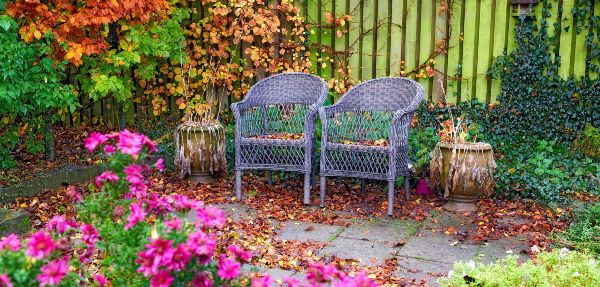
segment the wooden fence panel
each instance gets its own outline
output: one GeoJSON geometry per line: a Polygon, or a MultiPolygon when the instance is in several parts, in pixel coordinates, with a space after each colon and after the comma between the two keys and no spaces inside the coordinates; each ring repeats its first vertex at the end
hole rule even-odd
{"type": "MultiPolygon", "coordinates": [[[[494,103],[501,91],[501,80],[488,77],[487,72],[494,59],[515,48],[515,27],[521,20],[511,14],[511,7],[508,0],[302,0],[296,2],[307,21],[313,28],[308,40],[314,47],[310,50],[314,72],[327,80],[337,74],[335,60],[351,69],[351,77],[356,81],[363,81],[378,77],[406,75],[423,84],[426,99],[435,102],[444,99],[452,103],[474,99],[494,103]],[[339,17],[349,14],[353,19],[346,24],[347,33],[337,37],[335,28],[328,23],[326,13],[339,17]],[[433,77],[427,76],[424,67],[417,69],[421,65],[428,62],[432,56],[434,61],[429,64],[436,71],[433,77]],[[337,52],[332,59],[327,59],[323,52],[323,47],[337,52]],[[438,54],[438,49],[445,46],[449,47],[447,53],[438,54]],[[323,58],[324,62],[317,62],[317,58],[323,58]]],[[[548,19],[548,33],[555,36],[556,41],[561,62],[558,72],[563,77],[589,75],[593,80],[599,76],[587,67],[585,61],[590,52],[586,45],[587,31],[578,34],[571,13],[575,0],[550,0],[547,5],[537,4],[534,16],[542,17],[542,8],[547,8],[552,17],[548,19]]],[[[92,123],[105,122],[117,125],[120,117],[113,99],[104,99],[93,104],[86,95],[81,95],[81,105],[90,107],[71,115],[62,115],[63,123],[77,125],[93,118],[92,123]]],[[[125,113],[126,121],[130,124],[141,119],[154,118],[151,107],[151,100],[143,96],[143,89],[138,87],[136,94],[139,99],[125,113]]],[[[183,1],[194,10],[189,21],[199,21],[202,17],[201,4],[196,0],[183,1]]],[[[166,99],[168,114],[180,115],[174,97],[166,99]]],[[[600,17],[600,0],[593,0],[594,9],[590,13],[600,17]]],[[[222,98],[223,107],[229,106],[230,98],[222,98]]],[[[244,50],[240,46],[239,54],[244,50]]]]}

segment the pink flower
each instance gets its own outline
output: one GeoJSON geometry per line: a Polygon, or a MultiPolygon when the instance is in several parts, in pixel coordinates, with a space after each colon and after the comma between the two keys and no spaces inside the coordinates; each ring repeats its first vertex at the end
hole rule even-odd
{"type": "Polygon", "coordinates": [[[288,278],[287,276],[283,278],[283,281],[286,283],[287,287],[299,287],[301,282],[300,281],[300,280],[295,278],[289,277],[288,278]]]}
{"type": "Polygon", "coordinates": [[[99,287],[103,287],[108,285],[109,282],[108,281],[102,274],[97,274],[93,276],[94,280],[95,280],[99,287]]]}
{"type": "Polygon", "coordinates": [[[217,264],[218,269],[217,273],[220,277],[224,279],[229,280],[236,278],[240,273],[240,267],[241,267],[240,263],[235,260],[228,258],[224,255],[222,254],[219,259],[218,266],[217,264]]]}
{"type": "Polygon", "coordinates": [[[138,254],[139,259],[136,259],[136,263],[141,264],[137,271],[147,276],[157,273],[160,267],[171,267],[174,269],[177,264],[172,266],[173,262],[172,261],[175,251],[175,250],[172,246],[172,240],[166,240],[158,238],[159,239],[150,239],[150,243],[145,246],[147,249],[139,253],[138,254]]]}
{"type": "Polygon", "coordinates": [[[64,233],[66,231],[70,228],[73,228],[79,226],[74,221],[66,220],[64,216],[62,215],[56,215],[51,219],[50,219],[46,225],[46,230],[50,232],[54,230],[55,231],[60,234],[64,233]]]}
{"type": "Polygon", "coordinates": [[[131,155],[136,158],[141,151],[143,144],[144,137],[138,134],[130,132],[126,129],[118,135],[118,139],[117,146],[120,150],[122,154],[131,155]]]}
{"type": "Polygon", "coordinates": [[[96,229],[90,224],[82,224],[81,229],[82,236],[81,238],[83,242],[89,245],[90,245],[94,246],[98,239],[98,233],[96,229]]]}
{"type": "Polygon", "coordinates": [[[106,135],[96,132],[92,132],[88,138],[84,141],[85,147],[89,152],[91,152],[95,150],[98,146],[102,144],[108,140],[108,138],[106,135]]]}
{"type": "Polygon", "coordinates": [[[307,280],[312,283],[324,283],[330,280],[334,277],[339,277],[339,272],[335,267],[331,265],[317,264],[311,264],[309,271],[306,276],[307,280]]]}
{"type": "Polygon", "coordinates": [[[170,220],[166,221],[165,224],[168,230],[179,230],[181,229],[182,221],[177,216],[173,216],[170,220]]]}
{"type": "Polygon", "coordinates": [[[1,274],[0,277],[0,287],[11,287],[13,286],[10,280],[10,279],[7,274],[1,274]]]}
{"type": "Polygon", "coordinates": [[[156,143],[149,138],[145,136],[142,135],[143,139],[142,141],[143,143],[147,148],[149,153],[152,153],[157,151],[156,143]]]}
{"type": "Polygon", "coordinates": [[[44,231],[38,231],[31,236],[27,244],[27,248],[26,255],[39,259],[43,258],[51,254],[51,252],[55,249],[55,245],[52,240],[51,236],[44,231]]]}
{"type": "Polygon", "coordinates": [[[121,205],[117,206],[116,206],[113,211],[113,216],[117,217],[121,217],[123,214],[125,210],[123,206],[121,205]]]}
{"type": "Polygon", "coordinates": [[[115,172],[110,171],[106,171],[104,172],[95,178],[95,182],[96,186],[101,187],[102,187],[105,182],[116,182],[119,180],[119,176],[114,173],[115,172]]]}
{"type": "Polygon", "coordinates": [[[139,203],[132,203],[130,206],[131,213],[128,218],[128,223],[124,226],[125,230],[129,230],[131,228],[139,222],[145,220],[146,213],[141,205],[141,203],[137,202],[139,203]]]}
{"type": "Polygon", "coordinates": [[[154,167],[158,170],[162,172],[165,168],[164,164],[164,160],[163,158],[159,158],[154,165],[154,167]]]}
{"type": "Polygon", "coordinates": [[[200,201],[199,201],[191,199],[183,195],[177,194],[172,197],[174,201],[174,205],[177,210],[180,211],[187,211],[193,208],[200,208],[204,204],[200,201]]]}
{"type": "Polygon", "coordinates": [[[66,194],[69,201],[73,203],[77,203],[80,202],[82,197],[79,191],[74,187],[69,187],[67,190],[67,194],[66,194]]]}
{"type": "Polygon", "coordinates": [[[134,197],[139,200],[145,198],[147,195],[147,185],[143,183],[139,183],[141,184],[131,184],[129,187],[130,193],[126,194],[126,198],[130,198],[134,197]]]}
{"type": "Polygon", "coordinates": [[[126,179],[133,185],[142,184],[144,183],[144,177],[142,174],[142,167],[139,165],[135,164],[131,164],[124,168],[124,170],[123,170],[126,175],[126,179]]]}
{"type": "Polygon", "coordinates": [[[192,283],[191,281],[193,287],[212,287],[213,285],[213,283],[211,279],[204,273],[199,273],[201,274],[196,274],[196,275],[192,281],[192,283]]]}
{"type": "Polygon", "coordinates": [[[170,263],[167,267],[170,271],[171,270],[179,271],[184,269],[186,265],[189,261],[191,257],[191,255],[187,248],[184,244],[179,244],[175,250],[173,254],[172,259],[170,263]]]}
{"type": "Polygon", "coordinates": [[[202,223],[203,222],[205,226],[211,227],[215,227],[219,228],[223,226],[225,222],[225,218],[223,212],[218,208],[212,206],[208,206],[204,208],[197,208],[197,215],[202,223]]]}
{"type": "Polygon", "coordinates": [[[357,276],[353,277],[346,276],[336,285],[338,286],[353,287],[378,287],[379,285],[365,275],[364,273],[360,272],[357,276]]]}
{"type": "Polygon", "coordinates": [[[169,287],[173,281],[173,278],[170,273],[164,270],[161,270],[155,275],[151,278],[150,283],[150,287],[169,287]]]}
{"type": "Polygon", "coordinates": [[[257,278],[252,278],[251,285],[251,287],[270,287],[273,281],[271,277],[269,276],[263,276],[265,277],[257,278]]]}
{"type": "Polygon", "coordinates": [[[7,248],[11,251],[14,252],[20,249],[21,245],[21,243],[19,237],[15,234],[9,234],[9,235],[0,239],[0,250],[6,250],[7,248]]]}
{"type": "Polygon", "coordinates": [[[245,262],[249,262],[252,257],[252,254],[249,252],[240,248],[240,247],[234,245],[230,245],[228,248],[228,252],[229,251],[238,259],[245,262]]]}
{"type": "Polygon", "coordinates": [[[156,193],[152,193],[146,202],[147,204],[148,209],[153,211],[158,214],[163,214],[161,213],[169,212],[173,210],[171,203],[172,198],[168,197],[164,197],[156,193]]]}
{"type": "Polygon", "coordinates": [[[67,273],[69,267],[66,259],[61,260],[55,260],[51,261],[45,265],[41,268],[41,272],[36,279],[40,282],[40,287],[47,286],[45,285],[51,286],[55,286],[59,285],[62,279],[67,273]]]}
{"type": "Polygon", "coordinates": [[[104,151],[105,153],[110,155],[111,154],[115,153],[116,151],[116,150],[115,146],[111,145],[105,145],[104,147],[104,151]]]}
{"type": "Polygon", "coordinates": [[[213,255],[214,251],[216,247],[216,241],[212,235],[210,236],[201,231],[197,232],[188,234],[188,239],[185,243],[189,251],[202,259],[206,260],[210,259],[213,255]]]}

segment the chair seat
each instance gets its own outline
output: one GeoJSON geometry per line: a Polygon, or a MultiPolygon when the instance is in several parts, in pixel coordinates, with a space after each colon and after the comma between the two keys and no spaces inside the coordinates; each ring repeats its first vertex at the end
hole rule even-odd
{"type": "Polygon", "coordinates": [[[305,140],[303,138],[301,139],[277,139],[261,138],[257,138],[251,137],[253,138],[242,137],[240,140],[240,144],[243,145],[257,145],[280,146],[302,146],[305,144],[305,140]]]}

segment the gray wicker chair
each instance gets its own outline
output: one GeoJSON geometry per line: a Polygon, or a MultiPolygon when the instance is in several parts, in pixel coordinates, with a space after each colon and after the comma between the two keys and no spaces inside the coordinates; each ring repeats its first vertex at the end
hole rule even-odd
{"type": "Polygon", "coordinates": [[[301,73],[283,73],[266,78],[256,83],[242,101],[231,105],[235,120],[235,154],[236,194],[238,198],[242,199],[242,171],[247,170],[269,170],[269,183],[271,179],[271,171],[292,171],[304,173],[304,204],[310,204],[310,183],[312,167],[315,157],[315,122],[318,108],[322,106],[328,94],[327,84],[320,78],[313,75],[301,73]]]}
{"type": "Polygon", "coordinates": [[[361,178],[361,184],[364,188],[364,179],[383,180],[388,181],[388,214],[392,215],[393,210],[394,188],[395,179],[400,176],[404,176],[407,201],[409,197],[409,183],[408,178],[410,174],[408,158],[408,145],[407,141],[411,122],[414,113],[423,98],[423,89],[417,82],[404,78],[390,77],[371,80],[358,85],[351,89],[333,105],[320,108],[319,112],[323,127],[321,149],[320,170],[321,208],[324,204],[326,189],[326,176],[337,176],[361,178]]]}

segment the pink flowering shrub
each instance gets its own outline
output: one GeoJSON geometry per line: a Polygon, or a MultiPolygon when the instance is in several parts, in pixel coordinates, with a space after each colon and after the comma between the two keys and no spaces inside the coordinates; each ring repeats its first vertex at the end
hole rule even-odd
{"type": "MultiPolygon", "coordinates": [[[[157,150],[155,144],[145,136],[125,130],[119,133],[106,134],[92,133],[85,143],[85,147],[91,152],[101,151],[107,155],[109,169],[97,177],[91,187],[93,192],[83,199],[75,190],[70,190],[67,196],[78,208],[77,220],[69,220],[62,216],[53,217],[43,230],[38,231],[22,241],[14,234],[0,240],[0,286],[148,286],[155,287],[178,286],[240,286],[263,287],[269,286],[273,283],[269,277],[249,278],[242,272],[242,265],[252,260],[252,254],[237,246],[217,247],[216,234],[226,221],[221,210],[181,195],[165,195],[149,192],[152,182],[148,175],[164,168],[162,160],[152,163],[148,162],[147,155],[157,150]]],[[[364,276],[348,277],[333,267],[324,265],[313,265],[303,282],[290,278],[286,280],[289,287],[316,286],[355,286],[374,287],[373,282],[364,276]]]]}

